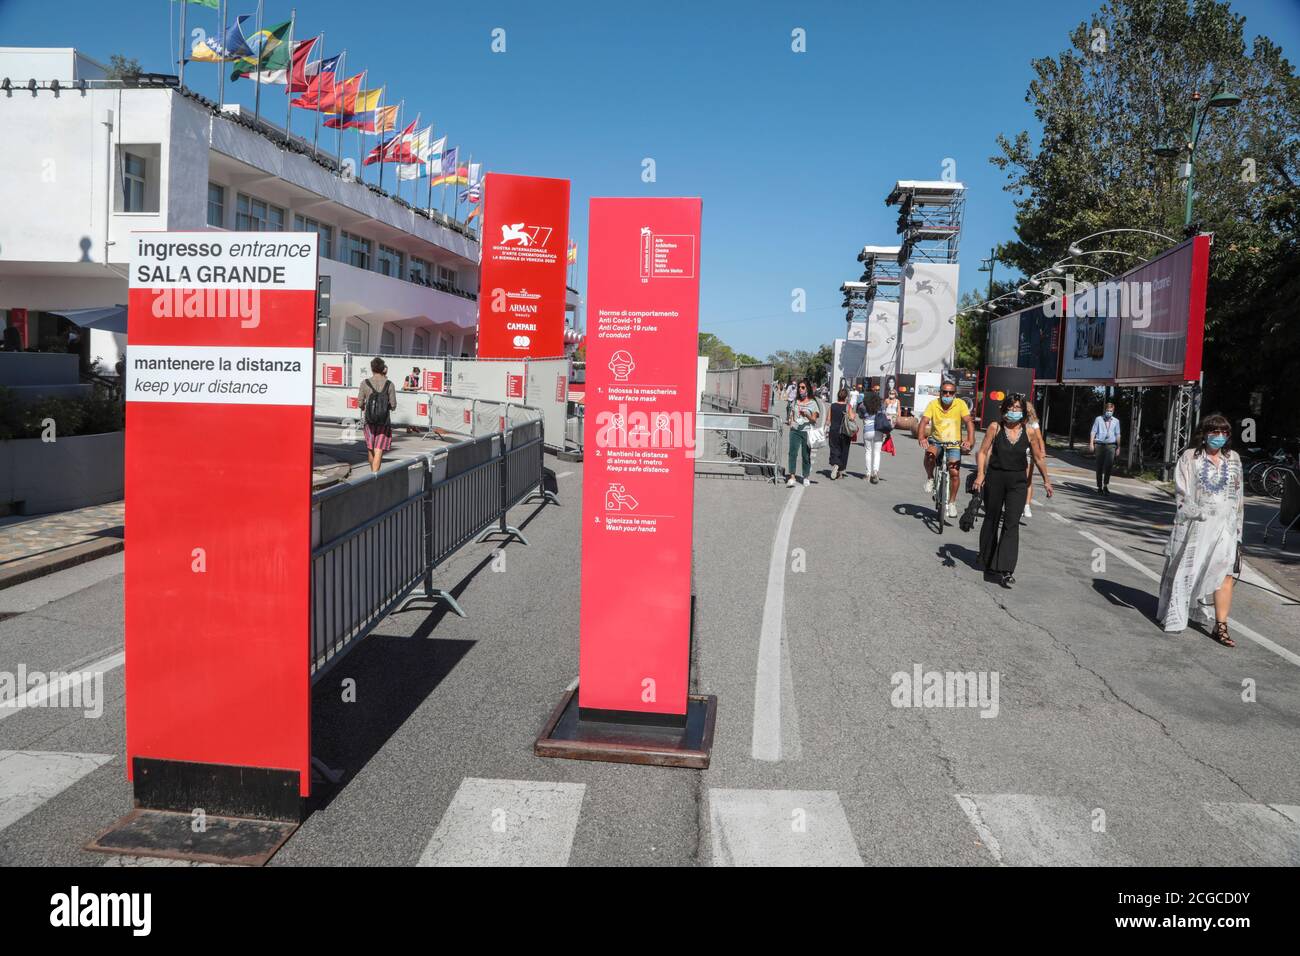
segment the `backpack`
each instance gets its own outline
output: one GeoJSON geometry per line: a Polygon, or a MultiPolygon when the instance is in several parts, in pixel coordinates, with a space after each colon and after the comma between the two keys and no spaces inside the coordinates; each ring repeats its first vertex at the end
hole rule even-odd
{"type": "Polygon", "coordinates": [[[387,391],[387,383],[382,391],[376,391],[370,382],[371,394],[366,398],[364,410],[365,423],[373,429],[378,429],[388,427],[390,423],[390,409],[387,391]]]}

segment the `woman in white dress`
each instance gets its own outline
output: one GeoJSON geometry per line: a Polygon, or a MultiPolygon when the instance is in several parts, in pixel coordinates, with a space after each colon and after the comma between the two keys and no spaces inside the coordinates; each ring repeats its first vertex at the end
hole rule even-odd
{"type": "Polygon", "coordinates": [[[1184,451],[1177,462],[1175,477],[1176,514],[1166,553],[1157,616],[1166,632],[1175,633],[1185,630],[1192,605],[1198,606],[1206,623],[1214,622],[1211,635],[1224,646],[1235,647],[1227,626],[1243,528],[1244,508],[1241,458],[1230,449],[1231,423],[1218,414],[1208,416],[1200,422],[1191,447],[1184,451]]]}

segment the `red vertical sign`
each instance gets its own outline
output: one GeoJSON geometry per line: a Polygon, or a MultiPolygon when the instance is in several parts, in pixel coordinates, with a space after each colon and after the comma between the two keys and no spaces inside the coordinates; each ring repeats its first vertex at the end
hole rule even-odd
{"type": "Polygon", "coordinates": [[[131,537],[125,563],[126,743],[128,776],[136,758],[296,772],[301,796],[309,792],[309,631],[312,441],[317,235],[311,234],[205,233],[134,233],[129,284],[130,342],[126,359],[126,517],[131,537]]]}
{"type": "Polygon", "coordinates": [[[564,355],[566,268],[570,183],[566,180],[489,173],[485,176],[479,296],[478,357],[486,358],[558,357],[564,355]]]}
{"type": "Polygon", "coordinates": [[[696,394],[701,200],[679,199],[594,199],[590,202],[585,465],[583,516],[579,704],[582,711],[613,712],[682,720],[688,707],[694,460],[692,456],[696,394]]]}

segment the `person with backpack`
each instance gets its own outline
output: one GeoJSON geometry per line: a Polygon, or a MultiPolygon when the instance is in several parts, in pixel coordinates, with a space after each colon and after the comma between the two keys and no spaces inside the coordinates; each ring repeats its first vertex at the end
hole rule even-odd
{"type": "Polygon", "coordinates": [[[392,439],[391,412],[397,408],[396,389],[387,377],[387,366],[381,358],[375,357],[371,362],[372,375],[361,383],[358,393],[358,404],[363,416],[365,441],[372,473],[380,471],[384,452],[391,449],[392,439]]]}

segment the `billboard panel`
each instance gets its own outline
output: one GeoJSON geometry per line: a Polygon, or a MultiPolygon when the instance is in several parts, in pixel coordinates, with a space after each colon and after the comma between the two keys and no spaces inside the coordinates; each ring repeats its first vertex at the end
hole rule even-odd
{"type": "Polygon", "coordinates": [[[1209,264],[1210,236],[1201,234],[1120,277],[1128,286],[1131,307],[1135,301],[1139,306],[1123,325],[1115,374],[1117,382],[1124,384],[1169,384],[1196,380],[1200,378],[1206,292],[1209,264]]]}
{"type": "Polygon", "coordinates": [[[895,371],[894,366],[898,327],[899,303],[895,301],[877,300],[872,303],[866,333],[867,348],[865,360],[867,374],[871,376],[885,375],[895,371]]]}
{"type": "Polygon", "coordinates": [[[986,427],[989,422],[997,419],[1000,414],[1000,404],[1007,395],[1018,393],[1028,396],[1032,395],[1034,379],[1032,370],[1023,368],[990,366],[985,369],[984,397],[981,413],[981,426],[986,427]]]}
{"type": "MultiPolygon", "coordinates": [[[[1034,373],[1034,381],[1042,383],[1054,383],[1058,380],[1060,357],[1059,339],[1060,323],[1059,309],[1054,308],[1049,311],[1044,304],[1018,312],[1018,347],[1015,366],[1031,369],[1034,373]]],[[[988,363],[995,364],[991,355],[988,363]]]]}
{"type": "Polygon", "coordinates": [[[951,359],[955,342],[959,265],[915,262],[906,267],[900,302],[902,313],[902,371],[909,373],[943,371],[951,359]]]}
{"type": "Polygon", "coordinates": [[[478,356],[484,358],[552,358],[564,355],[566,261],[570,184],[567,180],[488,173],[484,182],[482,248],[479,294],[478,356]]]}
{"type": "Polygon", "coordinates": [[[988,327],[987,347],[986,351],[987,364],[1003,367],[1015,367],[1018,363],[1019,335],[1019,313],[1013,313],[990,320],[988,327]]]}

